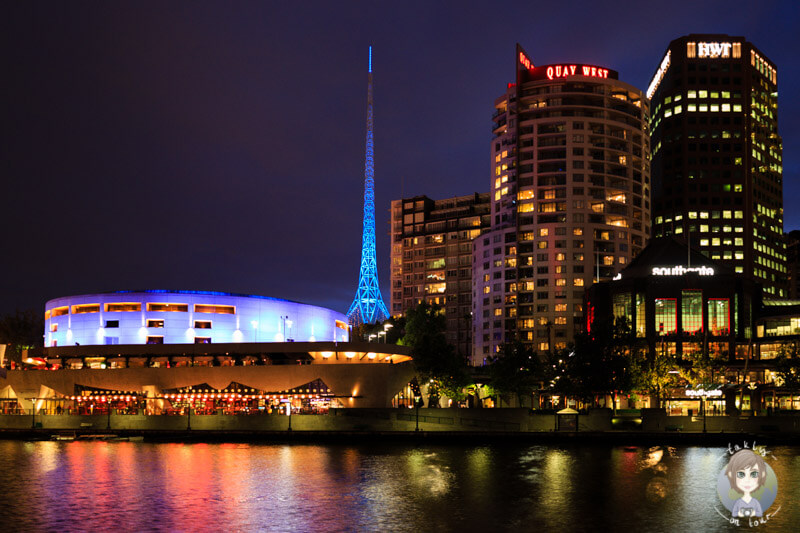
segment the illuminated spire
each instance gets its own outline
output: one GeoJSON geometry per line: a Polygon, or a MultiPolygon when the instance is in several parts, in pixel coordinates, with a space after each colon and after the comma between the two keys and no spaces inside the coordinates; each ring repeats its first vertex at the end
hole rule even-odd
{"type": "Polygon", "coordinates": [[[378,282],[375,239],[374,168],[373,121],[372,49],[370,45],[369,50],[368,80],[366,149],[362,245],[362,253],[358,287],[355,298],[347,313],[350,323],[354,325],[383,321],[389,317],[388,311],[383,301],[378,282]]]}

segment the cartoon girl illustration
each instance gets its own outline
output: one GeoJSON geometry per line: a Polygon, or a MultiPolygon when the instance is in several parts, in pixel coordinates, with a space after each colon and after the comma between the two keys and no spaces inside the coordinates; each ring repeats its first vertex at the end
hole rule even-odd
{"type": "Polygon", "coordinates": [[[733,454],[725,470],[731,488],[742,496],[734,502],[732,510],[732,517],[761,517],[763,513],[761,505],[758,499],[751,495],[765,484],[767,476],[767,467],[765,462],[760,456],[749,449],[743,449],[733,454]]]}

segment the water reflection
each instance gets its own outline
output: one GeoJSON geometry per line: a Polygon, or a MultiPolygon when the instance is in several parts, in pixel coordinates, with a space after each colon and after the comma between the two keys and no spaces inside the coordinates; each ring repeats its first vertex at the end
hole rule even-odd
{"type": "MultiPolygon", "coordinates": [[[[15,530],[100,531],[114,530],[197,531],[235,530],[248,531],[501,531],[536,530],[581,531],[633,529],[645,531],[684,530],[687,524],[697,531],[725,531],[729,526],[716,512],[715,478],[728,460],[723,448],[618,447],[497,445],[493,446],[335,445],[176,444],[81,442],[26,442],[0,441],[0,482],[8,505],[0,506],[0,522],[15,530]]],[[[783,509],[769,524],[775,530],[800,522],[800,512],[792,498],[800,492],[800,459],[795,448],[774,448],[768,460],[779,478],[779,492],[775,505],[783,509]]]]}

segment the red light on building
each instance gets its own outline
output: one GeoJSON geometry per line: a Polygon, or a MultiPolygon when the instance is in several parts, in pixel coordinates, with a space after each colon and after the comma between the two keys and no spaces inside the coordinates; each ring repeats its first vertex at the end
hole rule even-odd
{"type": "Polygon", "coordinates": [[[532,61],[526,56],[524,52],[520,51],[519,54],[519,61],[521,65],[528,69],[534,68],[534,65],[532,61]]]}

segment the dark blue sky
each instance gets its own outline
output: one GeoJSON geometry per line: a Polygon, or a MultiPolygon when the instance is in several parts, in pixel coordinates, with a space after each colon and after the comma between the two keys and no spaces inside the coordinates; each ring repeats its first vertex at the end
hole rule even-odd
{"type": "Polygon", "coordinates": [[[21,308],[43,308],[46,299],[67,295],[124,289],[163,288],[216,290],[282,297],[347,310],[356,289],[361,246],[367,47],[374,45],[376,202],[380,280],[388,306],[389,246],[388,210],[391,199],[421,194],[439,198],[488,190],[492,103],[514,77],[515,43],[520,42],[537,64],[568,62],[598,64],[618,71],[622,80],[645,89],[670,40],[689,33],[722,33],[745,36],[779,66],[779,128],[784,141],[785,229],[800,228],[799,192],[800,104],[790,95],[800,84],[797,66],[800,10],[796,2],[742,2],[728,1],[655,3],[605,2],[344,2],[49,2],[7,4],[0,27],[3,38],[2,197],[0,312],[21,308]]]}

